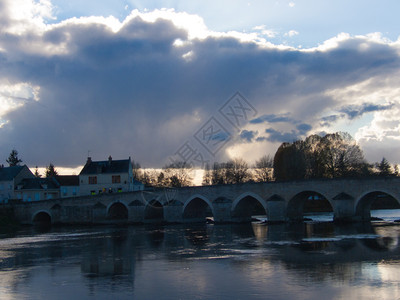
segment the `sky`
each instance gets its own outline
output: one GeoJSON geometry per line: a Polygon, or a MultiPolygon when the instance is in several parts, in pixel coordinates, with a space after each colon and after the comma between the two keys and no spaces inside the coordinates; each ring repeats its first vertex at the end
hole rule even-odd
{"type": "Polygon", "coordinates": [[[80,168],[89,156],[94,160],[106,160],[110,154],[115,159],[131,158],[145,167],[158,168],[177,160],[187,160],[197,165],[241,156],[250,163],[264,155],[273,155],[282,142],[291,142],[309,135],[341,131],[349,132],[363,149],[366,159],[372,163],[386,157],[391,163],[400,163],[400,40],[399,1],[341,1],[302,0],[248,1],[211,1],[57,0],[0,0],[0,164],[4,162],[13,148],[18,150],[20,158],[30,167],[43,167],[52,163],[59,169],[70,170],[80,168]]]}

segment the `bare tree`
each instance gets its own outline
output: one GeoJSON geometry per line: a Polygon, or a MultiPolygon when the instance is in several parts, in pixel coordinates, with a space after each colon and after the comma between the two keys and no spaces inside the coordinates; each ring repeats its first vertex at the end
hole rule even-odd
{"type": "Polygon", "coordinates": [[[138,181],[139,179],[140,178],[142,174],[141,173],[141,167],[139,163],[134,161],[133,159],[132,162],[132,168],[133,178],[137,179],[138,181]]]}
{"type": "Polygon", "coordinates": [[[272,180],[273,160],[269,155],[265,155],[260,158],[260,159],[256,161],[254,166],[255,170],[255,177],[256,181],[261,182],[265,182],[270,181],[272,180]]]}
{"type": "Polygon", "coordinates": [[[226,184],[225,169],[225,164],[221,163],[214,162],[212,171],[211,172],[211,181],[213,185],[224,184],[226,184]]]}
{"type": "Polygon", "coordinates": [[[226,163],[225,168],[225,172],[226,182],[230,184],[237,184],[246,182],[250,177],[249,167],[246,161],[245,161],[241,158],[234,158],[226,163]]]}
{"type": "Polygon", "coordinates": [[[174,187],[179,187],[190,186],[192,183],[193,177],[192,172],[193,174],[193,169],[191,165],[186,162],[175,162],[168,165],[163,168],[163,171],[167,180],[167,186],[174,187]]]}
{"type": "Polygon", "coordinates": [[[364,158],[362,150],[348,133],[339,132],[339,133],[328,134],[321,139],[320,146],[320,155],[322,155],[321,161],[323,164],[325,177],[330,178],[352,176],[360,175],[366,162],[364,158]]]}
{"type": "Polygon", "coordinates": [[[154,170],[143,170],[143,172],[139,173],[139,177],[138,180],[142,182],[145,186],[152,186],[154,187],[159,186],[159,180],[160,172],[157,172],[159,171],[152,169],[154,170]]]}
{"type": "Polygon", "coordinates": [[[204,186],[207,185],[211,185],[212,183],[212,170],[211,172],[210,167],[208,163],[205,166],[203,177],[202,185],[204,186]]]}

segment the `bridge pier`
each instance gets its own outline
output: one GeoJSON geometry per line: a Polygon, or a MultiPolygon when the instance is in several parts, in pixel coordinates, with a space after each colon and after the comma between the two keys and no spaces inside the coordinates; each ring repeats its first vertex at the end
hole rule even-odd
{"type": "Polygon", "coordinates": [[[225,198],[222,197],[217,199],[213,202],[213,206],[214,220],[217,223],[227,223],[232,221],[231,211],[232,205],[232,200],[225,198]]]}
{"type": "Polygon", "coordinates": [[[164,208],[164,218],[165,222],[172,223],[179,223],[183,222],[183,203],[179,201],[175,200],[174,200],[165,205],[164,208]]]}
{"type": "Polygon", "coordinates": [[[357,221],[355,216],[354,205],[354,197],[348,194],[344,193],[340,193],[332,199],[331,203],[332,203],[333,210],[334,216],[334,222],[338,223],[342,223],[353,222],[357,221]]]}
{"type": "Polygon", "coordinates": [[[277,198],[272,198],[267,201],[267,216],[268,222],[278,223],[287,221],[286,218],[286,205],[284,199],[275,197],[277,198]]]}
{"type": "Polygon", "coordinates": [[[128,221],[131,223],[143,223],[144,221],[144,214],[145,206],[141,201],[137,200],[135,200],[128,205],[129,209],[128,210],[128,221]]]}

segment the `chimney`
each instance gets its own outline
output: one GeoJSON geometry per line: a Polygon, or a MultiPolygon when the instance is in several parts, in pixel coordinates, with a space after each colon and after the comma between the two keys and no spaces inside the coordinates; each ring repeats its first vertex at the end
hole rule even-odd
{"type": "Polygon", "coordinates": [[[91,163],[92,161],[91,157],[88,157],[87,159],[87,163],[91,163]]]}
{"type": "Polygon", "coordinates": [[[112,160],[111,154],[108,159],[109,164],[111,164],[112,160]]]}

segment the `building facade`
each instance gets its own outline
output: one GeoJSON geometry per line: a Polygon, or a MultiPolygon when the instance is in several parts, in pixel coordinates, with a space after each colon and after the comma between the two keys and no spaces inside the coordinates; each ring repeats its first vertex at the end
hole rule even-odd
{"type": "Polygon", "coordinates": [[[113,160],[111,156],[105,161],[92,161],[90,157],[88,159],[85,165],[79,175],[79,195],[94,195],[104,193],[110,193],[127,192],[136,190],[140,190],[144,188],[143,184],[133,179],[132,164],[131,159],[119,160],[113,160]]]}
{"type": "Polygon", "coordinates": [[[16,198],[24,202],[28,202],[46,200],[55,199],[60,198],[60,185],[54,177],[48,178],[26,178],[21,181],[17,186],[15,190],[15,194],[16,198]]]}
{"type": "Polygon", "coordinates": [[[77,175],[58,175],[54,177],[57,181],[59,185],[60,189],[60,197],[62,198],[66,198],[79,196],[79,192],[80,188],[79,183],[79,176],[77,175]]]}
{"type": "Polygon", "coordinates": [[[26,165],[22,166],[18,166],[8,167],[0,166],[0,203],[7,203],[11,199],[16,199],[15,191],[18,184],[20,184],[23,179],[33,178],[35,177],[26,165]]]}

